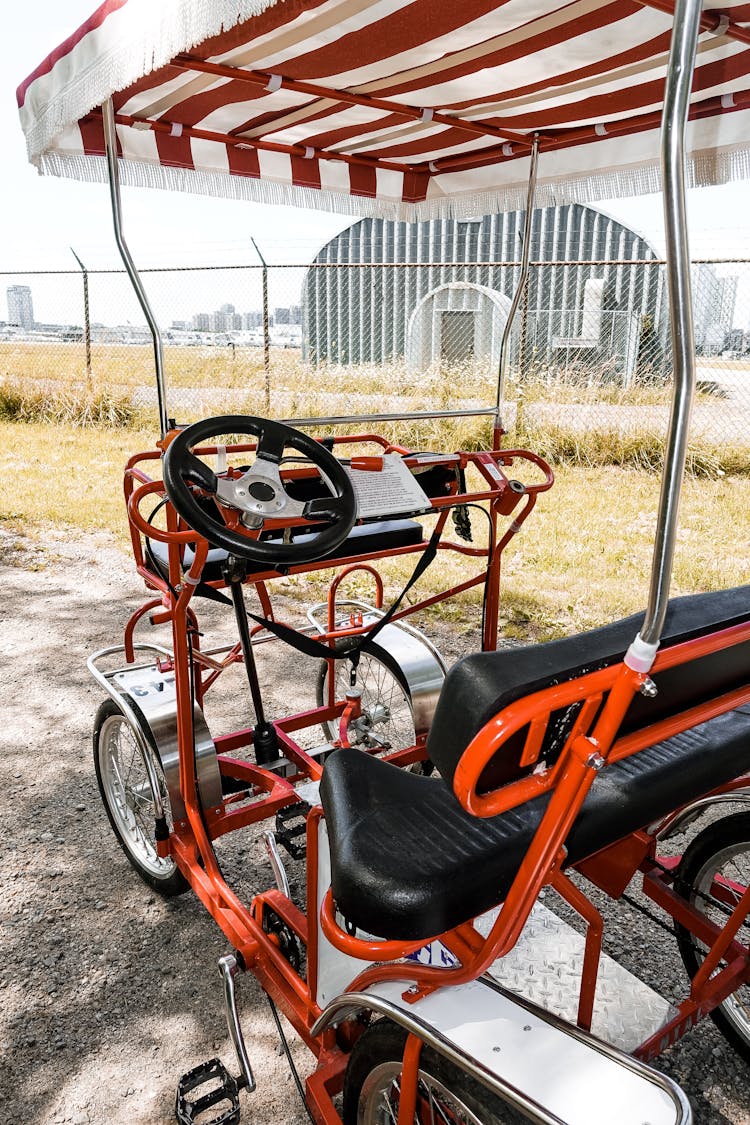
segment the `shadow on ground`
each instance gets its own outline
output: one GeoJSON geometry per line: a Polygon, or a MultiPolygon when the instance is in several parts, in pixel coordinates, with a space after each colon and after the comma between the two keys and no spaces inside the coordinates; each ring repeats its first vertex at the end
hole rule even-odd
{"type": "MultiPolygon", "coordinates": [[[[0,983],[3,995],[0,1011],[0,1088],[5,1120],[33,1125],[62,1122],[103,1125],[159,1125],[172,1121],[175,1084],[181,1073],[216,1053],[234,1065],[225,1030],[217,959],[228,950],[225,939],[194,897],[162,900],[137,878],[114,840],[99,799],[92,762],[91,727],[102,694],[85,669],[86,656],[96,648],[119,642],[126,619],[142,598],[130,564],[104,540],[87,537],[70,544],[59,534],[49,546],[42,570],[23,570],[23,554],[7,552],[0,569],[3,629],[0,644],[5,667],[0,786],[6,798],[4,843],[0,857],[0,983]]],[[[707,1021],[662,1059],[662,1067],[683,1085],[694,1103],[696,1125],[748,1125],[748,1070],[707,1021]]],[[[285,1063],[276,1053],[277,1038],[266,1004],[252,978],[239,981],[239,1000],[259,1090],[248,1103],[242,1119],[291,1125],[305,1121],[285,1063]]],[[[630,968],[672,997],[685,985],[673,938],[620,910],[613,914],[610,947],[630,968]]],[[[230,881],[247,897],[271,884],[271,872],[258,843],[258,828],[222,845],[221,857],[230,881]]],[[[311,667],[284,651],[260,665],[265,692],[287,711],[310,702],[311,667]]],[[[240,679],[223,694],[227,725],[248,721],[245,689],[240,679]]],[[[449,655],[476,644],[474,633],[448,643],[449,655]]],[[[211,607],[206,620],[216,623],[222,611],[211,607]]],[[[303,1070],[310,1058],[297,1051],[303,1070]]]]}

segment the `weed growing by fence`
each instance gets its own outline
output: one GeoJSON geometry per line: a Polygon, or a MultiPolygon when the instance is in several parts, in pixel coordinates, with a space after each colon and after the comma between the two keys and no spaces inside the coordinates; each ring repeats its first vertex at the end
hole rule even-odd
{"type": "MultiPolygon", "coordinates": [[[[615,428],[579,430],[552,423],[535,423],[531,422],[515,432],[515,443],[533,450],[554,465],[562,465],[590,468],[610,466],[635,469],[657,473],[662,470],[665,442],[663,433],[639,427],[623,431],[615,428]]],[[[688,475],[701,478],[717,478],[725,475],[750,476],[750,449],[736,446],[719,446],[697,437],[688,447],[686,469],[688,475]]]]}
{"type": "Polygon", "coordinates": [[[130,396],[106,387],[95,389],[84,386],[62,387],[58,384],[46,385],[37,383],[29,386],[13,380],[5,379],[0,384],[0,419],[26,423],[42,423],[56,425],[69,425],[81,428],[88,427],[121,428],[129,427],[134,423],[136,415],[130,396]]]}

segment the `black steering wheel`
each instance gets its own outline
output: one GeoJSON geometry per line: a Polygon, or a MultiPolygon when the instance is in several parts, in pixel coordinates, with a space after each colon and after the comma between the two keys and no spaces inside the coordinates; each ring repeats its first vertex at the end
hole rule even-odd
{"type": "Polygon", "coordinates": [[[169,499],[180,516],[213,545],[224,549],[232,555],[273,568],[310,562],[325,557],[345,540],[356,519],[357,505],[352,483],[342,464],[320,443],[301,431],[275,421],[246,415],[226,415],[203,420],[184,428],[169,444],[163,459],[163,477],[169,499]],[[227,526],[217,509],[215,517],[199,502],[187,482],[197,486],[225,506],[241,513],[240,520],[248,528],[260,528],[265,519],[297,518],[326,521],[328,525],[302,542],[254,539],[227,526]],[[192,452],[193,447],[206,443],[209,438],[225,434],[247,435],[257,439],[256,459],[253,465],[239,477],[218,476],[192,452]],[[280,474],[280,464],[287,445],[301,453],[317,467],[332,494],[302,502],[289,495],[280,474]]]}

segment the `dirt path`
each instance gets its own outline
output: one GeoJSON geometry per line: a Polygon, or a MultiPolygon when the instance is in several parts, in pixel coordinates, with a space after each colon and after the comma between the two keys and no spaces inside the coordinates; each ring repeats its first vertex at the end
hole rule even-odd
{"type": "MultiPolygon", "coordinates": [[[[0,1099],[3,1119],[11,1125],[84,1125],[166,1125],[173,1120],[174,1084],[183,1071],[216,1054],[234,1066],[224,1024],[217,959],[228,950],[226,939],[192,897],[163,901],[139,882],[115,844],[99,800],[91,757],[91,724],[102,695],[84,665],[93,649],[118,642],[127,616],[143,599],[131,564],[103,537],[50,534],[43,547],[0,531],[0,652],[4,667],[0,763],[4,826],[0,863],[0,1099]]],[[[748,1070],[707,1022],[662,1061],[694,1098],[698,1125],[749,1125],[748,1070]]],[[[306,1122],[284,1060],[276,1053],[277,1038],[266,1003],[251,977],[242,977],[237,988],[243,1022],[259,1089],[244,1105],[243,1122],[301,1125],[306,1122]]],[[[632,968],[644,969],[667,995],[683,984],[672,939],[635,926],[629,912],[627,926],[617,921],[608,945],[632,968]]],[[[271,876],[254,830],[222,847],[221,858],[230,882],[246,897],[270,884],[271,876]]],[[[265,689],[287,708],[293,698],[303,706],[313,680],[301,657],[287,658],[264,659],[260,673],[265,689]]],[[[236,687],[224,693],[225,722],[234,721],[246,704],[236,687]]],[[[451,660],[472,640],[446,635],[436,638],[451,660]]],[[[308,1061],[303,1051],[296,1052],[304,1071],[308,1061]]]]}

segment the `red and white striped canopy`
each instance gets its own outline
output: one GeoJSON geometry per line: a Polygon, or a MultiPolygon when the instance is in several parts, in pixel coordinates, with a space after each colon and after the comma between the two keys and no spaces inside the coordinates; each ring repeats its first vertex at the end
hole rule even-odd
{"type": "MultiPolygon", "coordinates": [[[[116,116],[123,182],[400,218],[484,213],[523,205],[532,135],[540,136],[538,205],[658,191],[658,130],[672,20],[672,0],[303,0],[106,0],[88,21],[40,65],[17,91],[30,160],[43,172],[89,179],[106,179],[101,103],[112,95],[116,116]]],[[[703,13],[688,140],[692,184],[709,184],[750,177],[750,2],[729,0],[703,13]]]]}

